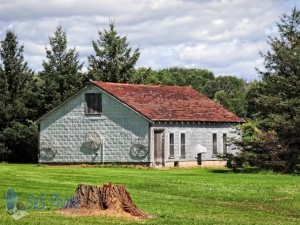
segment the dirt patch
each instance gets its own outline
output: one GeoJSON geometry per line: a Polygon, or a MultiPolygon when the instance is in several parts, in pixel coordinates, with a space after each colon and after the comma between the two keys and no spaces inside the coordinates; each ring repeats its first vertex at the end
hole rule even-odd
{"type": "Polygon", "coordinates": [[[116,212],[115,210],[111,209],[102,210],[100,209],[86,209],[83,208],[79,209],[72,209],[74,210],[66,209],[62,209],[57,211],[57,213],[70,216],[103,216],[114,217],[131,220],[143,220],[143,218],[133,216],[129,213],[125,212],[116,212]]]}

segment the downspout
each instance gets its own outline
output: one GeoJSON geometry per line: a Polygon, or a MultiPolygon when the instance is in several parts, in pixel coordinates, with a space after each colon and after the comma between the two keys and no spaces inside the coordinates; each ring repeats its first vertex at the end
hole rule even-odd
{"type": "Polygon", "coordinates": [[[153,146],[152,143],[152,123],[154,122],[150,121],[149,124],[149,134],[148,136],[149,140],[148,144],[149,150],[149,166],[151,165],[152,168],[154,165],[154,151],[152,147],[153,146]]]}
{"type": "Polygon", "coordinates": [[[104,140],[103,138],[101,149],[101,160],[103,166],[104,164],[104,140]]]}
{"type": "Polygon", "coordinates": [[[38,125],[38,144],[37,142],[38,146],[38,164],[40,164],[40,138],[41,134],[40,129],[40,122],[38,125]]]}

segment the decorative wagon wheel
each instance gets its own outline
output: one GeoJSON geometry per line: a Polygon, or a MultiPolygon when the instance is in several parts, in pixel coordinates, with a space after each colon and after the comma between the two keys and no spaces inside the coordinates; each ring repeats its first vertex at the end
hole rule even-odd
{"type": "Polygon", "coordinates": [[[135,140],[131,147],[130,151],[132,156],[136,158],[137,158],[141,159],[146,157],[149,152],[148,147],[147,141],[139,139],[138,139],[136,140],[135,140]]]}
{"type": "Polygon", "coordinates": [[[100,134],[94,131],[92,131],[88,133],[85,136],[85,146],[89,149],[94,150],[98,150],[102,144],[102,140],[101,139],[100,134]]]}
{"type": "Polygon", "coordinates": [[[54,158],[56,154],[56,150],[58,147],[58,143],[52,139],[50,135],[44,134],[46,135],[42,135],[41,140],[40,147],[41,145],[41,156],[45,157],[46,158],[54,158]]]}

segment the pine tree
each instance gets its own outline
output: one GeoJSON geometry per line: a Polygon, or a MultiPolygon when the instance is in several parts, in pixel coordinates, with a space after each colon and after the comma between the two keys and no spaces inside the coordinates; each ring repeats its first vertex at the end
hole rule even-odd
{"type": "Polygon", "coordinates": [[[36,109],[30,107],[31,103],[32,88],[35,84],[33,78],[33,72],[28,67],[27,62],[25,62],[23,54],[24,46],[19,46],[18,39],[14,32],[10,31],[7,31],[5,39],[1,41],[0,56],[2,63],[0,66],[0,86],[1,90],[0,95],[0,161],[26,162],[36,159],[37,153],[37,129],[36,125],[29,121],[33,116],[36,109]]]}
{"type": "Polygon", "coordinates": [[[95,55],[91,55],[88,57],[89,65],[88,69],[89,71],[88,75],[90,79],[97,80],[113,82],[124,82],[129,81],[134,71],[134,66],[139,58],[140,54],[139,52],[139,48],[135,49],[132,54],[132,48],[130,47],[126,37],[121,37],[115,29],[115,26],[113,22],[110,22],[109,26],[109,30],[99,31],[99,40],[91,42],[95,51],[95,55]]]}
{"type": "Polygon", "coordinates": [[[274,170],[282,172],[294,172],[297,168],[300,169],[300,70],[300,11],[294,8],[291,15],[283,14],[279,23],[277,23],[279,37],[269,37],[267,42],[272,49],[265,54],[261,53],[261,55],[264,59],[265,70],[257,70],[262,77],[262,81],[254,85],[250,90],[248,98],[251,97],[250,107],[253,118],[257,123],[260,133],[258,140],[252,143],[252,148],[247,147],[244,156],[251,155],[256,155],[258,159],[262,154],[264,159],[263,164],[274,170]],[[272,146],[278,146],[271,151],[268,151],[271,145],[265,140],[272,140],[272,146]]]}
{"type": "Polygon", "coordinates": [[[67,35],[61,26],[58,26],[53,36],[49,38],[50,48],[46,47],[46,55],[47,61],[43,60],[43,71],[41,71],[40,76],[44,83],[42,86],[43,104],[45,108],[43,113],[57,105],[63,101],[82,86],[82,75],[81,71],[83,64],[79,62],[79,54],[76,50],[76,48],[71,49],[67,49],[67,35]]]}
{"type": "Polygon", "coordinates": [[[265,81],[268,81],[268,78],[273,76],[290,77],[299,77],[300,63],[300,11],[295,8],[293,8],[291,15],[284,14],[280,19],[280,22],[277,23],[278,33],[279,31],[279,37],[269,37],[267,42],[270,46],[272,50],[267,52],[266,54],[260,53],[264,59],[265,71],[259,71],[265,81]]]}
{"type": "MultiPolygon", "coordinates": [[[[295,8],[292,11],[291,15],[283,15],[280,22],[277,25],[280,37],[278,38],[272,38],[270,37],[268,42],[273,50],[266,53],[268,54],[262,54],[265,60],[265,67],[266,71],[260,71],[265,88],[257,100],[259,109],[259,117],[263,119],[261,126],[266,129],[276,131],[279,137],[286,145],[289,150],[288,158],[293,159],[298,158],[296,161],[300,162],[300,135],[299,137],[300,129],[300,11],[295,8]]],[[[291,164],[289,169],[291,170],[297,165],[294,163],[288,162],[286,163],[291,164]]]]}
{"type": "Polygon", "coordinates": [[[0,87],[1,91],[0,96],[0,131],[7,127],[11,121],[17,121],[22,122],[26,120],[29,110],[26,106],[28,102],[27,97],[32,85],[33,79],[33,72],[28,67],[27,62],[25,62],[23,54],[24,49],[23,45],[19,46],[18,39],[14,32],[10,31],[7,31],[5,39],[1,41],[0,56],[2,63],[0,67],[0,87]]]}

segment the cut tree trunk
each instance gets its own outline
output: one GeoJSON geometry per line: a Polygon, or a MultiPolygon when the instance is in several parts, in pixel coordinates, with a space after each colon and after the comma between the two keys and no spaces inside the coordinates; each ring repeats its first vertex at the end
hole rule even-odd
{"type": "Polygon", "coordinates": [[[130,194],[126,189],[124,185],[113,185],[110,183],[106,183],[102,186],[97,186],[91,185],[79,184],[73,196],[69,202],[63,209],[89,209],[93,210],[97,209],[104,210],[108,209],[117,211],[116,213],[126,212],[130,214],[135,217],[148,218],[152,217],[151,215],[138,209],[131,199],[130,194]]]}

